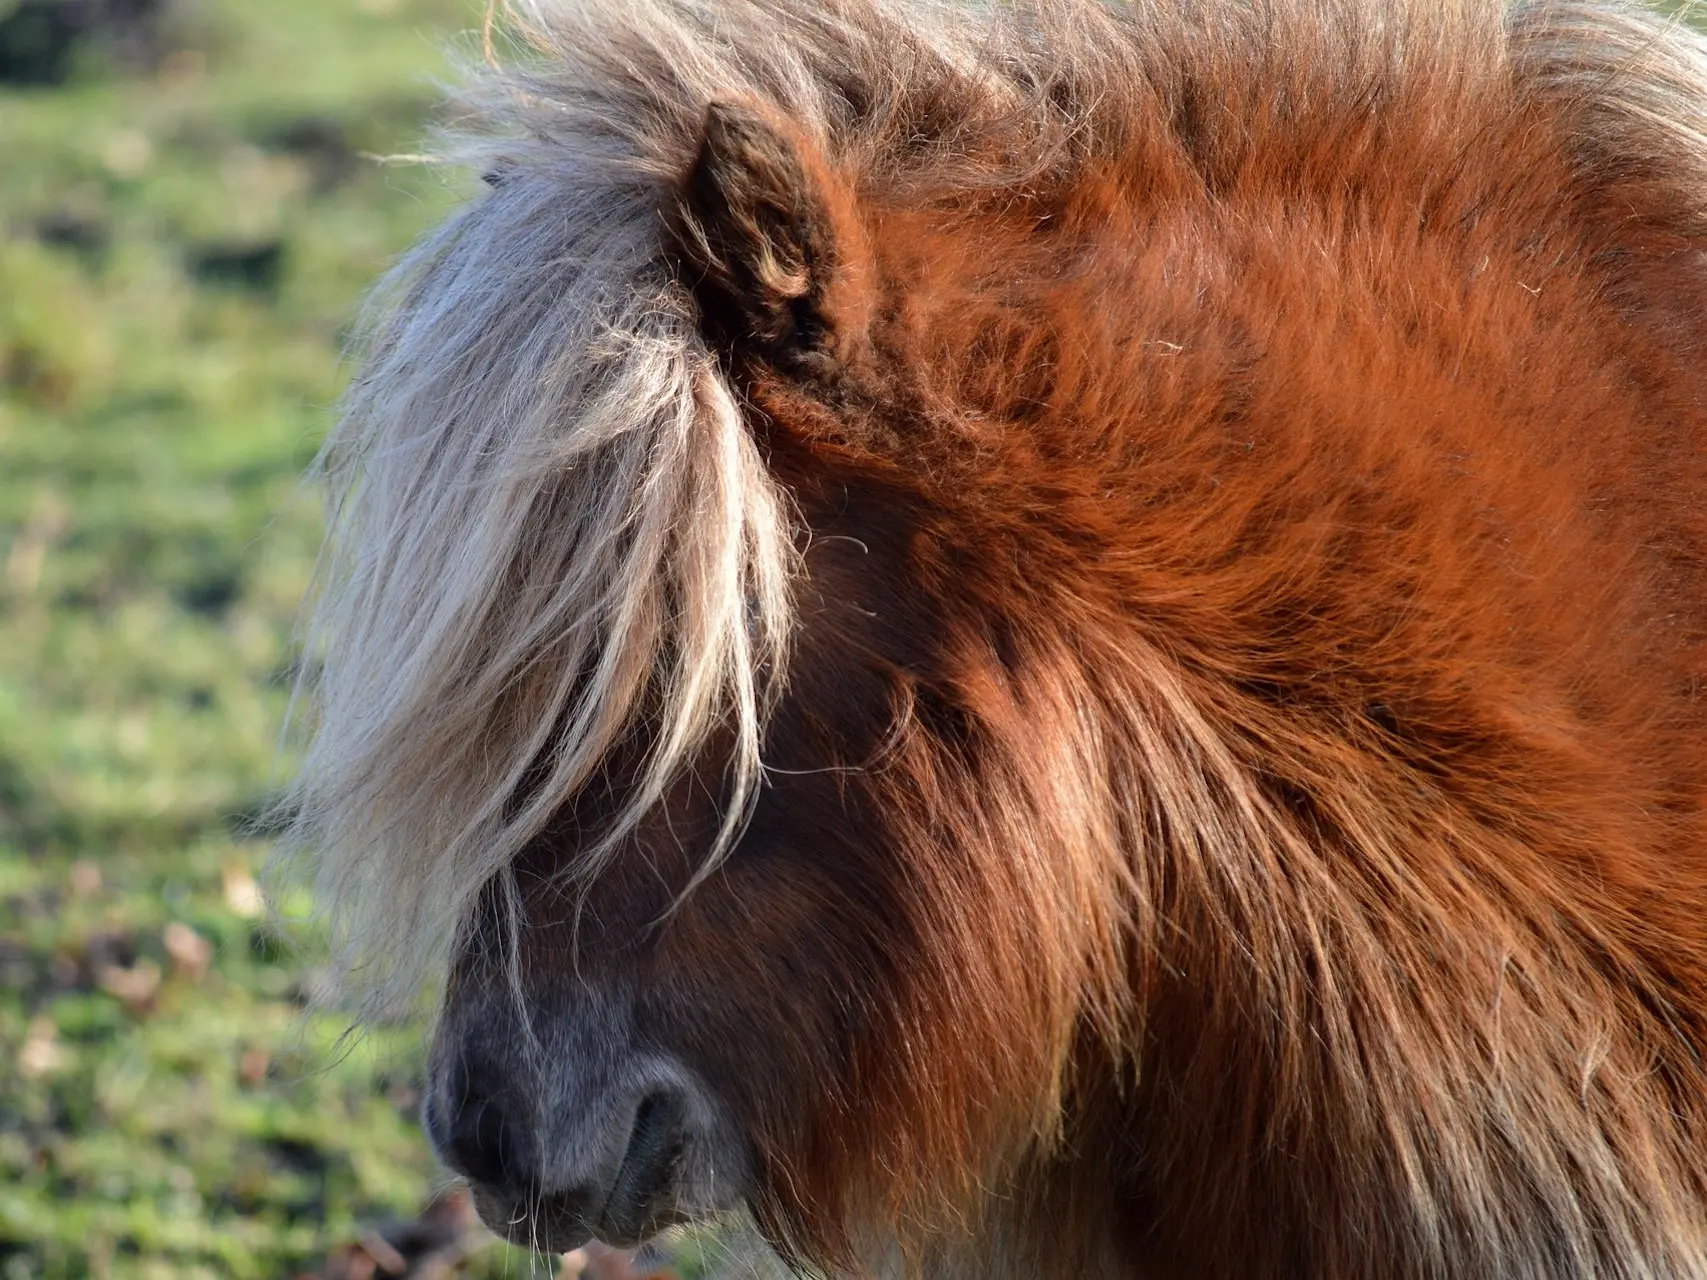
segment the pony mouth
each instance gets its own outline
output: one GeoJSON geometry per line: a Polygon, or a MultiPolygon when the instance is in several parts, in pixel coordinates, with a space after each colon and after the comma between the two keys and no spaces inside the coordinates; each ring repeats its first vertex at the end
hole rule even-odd
{"type": "Polygon", "coordinates": [[[548,1253],[565,1253],[593,1240],[628,1249],[693,1216],[681,1210],[678,1193],[685,1137],[679,1107],[665,1095],[652,1095],[640,1105],[614,1178],[605,1188],[584,1187],[556,1193],[543,1191],[519,1196],[508,1190],[474,1184],[475,1205],[486,1225],[515,1244],[548,1253]]]}
{"type": "Polygon", "coordinates": [[[560,1203],[561,1197],[533,1197],[526,1200],[513,1200],[500,1192],[471,1182],[473,1202],[481,1220],[492,1232],[514,1245],[540,1253],[565,1253],[582,1246],[595,1237],[581,1212],[560,1203]]]}
{"type": "Polygon", "coordinates": [[[561,1254],[577,1249],[594,1240],[619,1248],[635,1248],[671,1227],[687,1222],[692,1216],[661,1200],[635,1209],[607,1208],[595,1216],[589,1215],[584,1200],[580,1196],[543,1194],[518,1200],[494,1189],[472,1184],[473,1201],[482,1221],[489,1229],[512,1244],[538,1253],[561,1254]]]}

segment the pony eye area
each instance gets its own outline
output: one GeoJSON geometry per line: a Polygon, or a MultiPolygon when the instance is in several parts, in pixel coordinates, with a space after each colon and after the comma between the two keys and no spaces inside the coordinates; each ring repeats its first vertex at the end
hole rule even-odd
{"type": "Polygon", "coordinates": [[[391,303],[325,455],[333,499],[324,587],[310,623],[318,720],[294,798],[354,973],[394,1006],[451,962],[459,903],[489,911],[463,935],[503,963],[460,965],[432,1035],[427,1127],[495,1230],[549,1251],[639,1240],[741,1209],[787,1254],[824,1270],[1133,1276],[1683,1276],[1707,1273],[1707,721],[1698,690],[1707,648],[1707,373],[1695,336],[1707,307],[1707,45],[1687,27],[1602,1],[1108,4],[1080,0],[949,6],[922,0],[539,0],[516,26],[526,76],[493,69],[458,109],[456,129],[491,190],[430,236],[381,289],[391,303]]]}

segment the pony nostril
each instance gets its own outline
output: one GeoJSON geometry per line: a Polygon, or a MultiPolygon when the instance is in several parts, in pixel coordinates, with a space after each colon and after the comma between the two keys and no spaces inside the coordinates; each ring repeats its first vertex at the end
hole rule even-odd
{"type": "Polygon", "coordinates": [[[493,1098],[472,1096],[464,1099],[452,1122],[447,1139],[451,1161],[457,1169],[474,1182],[501,1187],[518,1186],[526,1180],[518,1132],[506,1110],[493,1098]]]}
{"type": "Polygon", "coordinates": [[[605,1199],[602,1229],[619,1238],[638,1238],[646,1233],[646,1223],[655,1202],[670,1182],[684,1145],[685,1101],[676,1093],[665,1091],[647,1095],[637,1107],[621,1165],[605,1199]]]}

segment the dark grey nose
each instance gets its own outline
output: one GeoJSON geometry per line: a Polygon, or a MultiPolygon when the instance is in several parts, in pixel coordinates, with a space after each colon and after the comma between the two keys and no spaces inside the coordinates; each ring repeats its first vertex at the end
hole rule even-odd
{"type": "MultiPolygon", "coordinates": [[[[429,1133],[444,1162],[473,1182],[478,1196],[502,1215],[513,1205],[526,1204],[545,1219],[528,1223],[528,1240],[539,1241],[543,1230],[554,1248],[570,1249],[594,1235],[613,1243],[634,1243],[670,1223],[668,1208],[688,1131],[688,1100],[680,1088],[655,1083],[606,1095],[584,1120],[573,1140],[547,1151],[538,1140],[538,1124],[529,1103],[515,1097],[504,1077],[479,1063],[458,1063],[444,1073],[424,1116],[429,1133]]],[[[509,1219],[488,1225],[506,1228],[509,1219]]]]}
{"type": "Polygon", "coordinates": [[[538,1162],[530,1158],[527,1148],[530,1130],[525,1121],[512,1118],[511,1108],[472,1073],[461,1070],[461,1088],[453,1084],[446,1092],[446,1115],[441,1122],[446,1126],[437,1138],[449,1165],[472,1181],[495,1187],[519,1189],[527,1185],[538,1162]]]}
{"type": "Polygon", "coordinates": [[[450,1169],[466,1176],[485,1224],[517,1244],[548,1252],[569,1252],[595,1237],[614,1245],[634,1245],[669,1226],[740,1206],[755,1186],[753,1148],[726,1101],[687,1063],[671,1053],[637,1044],[630,996],[579,984],[549,985],[524,1008],[503,980],[476,970],[457,986],[434,1033],[423,1121],[437,1153],[450,1169]]]}

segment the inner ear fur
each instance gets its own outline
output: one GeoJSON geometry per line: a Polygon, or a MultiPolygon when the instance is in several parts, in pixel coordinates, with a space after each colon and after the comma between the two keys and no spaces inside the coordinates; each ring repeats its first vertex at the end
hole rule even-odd
{"type": "Polygon", "coordinates": [[[765,108],[749,104],[714,103],[707,109],[699,150],[680,187],[669,227],[685,283],[693,290],[710,336],[720,345],[783,365],[824,371],[851,362],[862,348],[868,324],[866,243],[849,186],[798,128],[765,108]]]}

